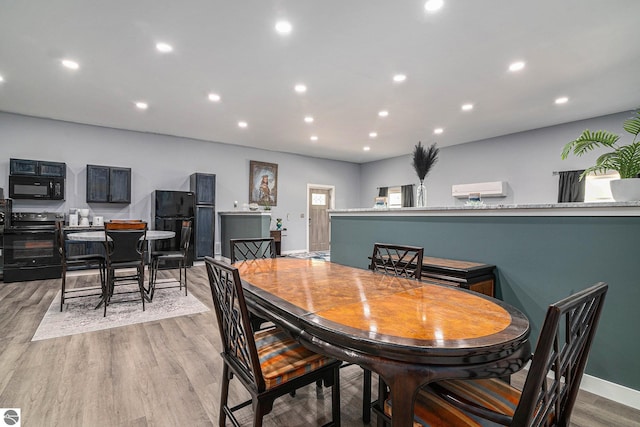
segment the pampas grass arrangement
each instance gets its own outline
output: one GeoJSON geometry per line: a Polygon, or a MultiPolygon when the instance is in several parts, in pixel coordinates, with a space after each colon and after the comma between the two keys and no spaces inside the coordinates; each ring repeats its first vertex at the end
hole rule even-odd
{"type": "Polygon", "coordinates": [[[422,183],[435,163],[437,162],[439,150],[434,142],[427,150],[420,142],[415,146],[413,154],[413,165],[421,183],[422,183]]]}

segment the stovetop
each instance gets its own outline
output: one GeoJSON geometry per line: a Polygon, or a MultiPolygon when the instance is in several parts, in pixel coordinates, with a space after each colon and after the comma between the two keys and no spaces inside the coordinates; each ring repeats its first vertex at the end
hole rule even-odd
{"type": "Polygon", "coordinates": [[[58,221],[64,221],[64,214],[53,212],[12,212],[11,215],[10,229],[50,229],[55,228],[55,223],[58,221]]]}

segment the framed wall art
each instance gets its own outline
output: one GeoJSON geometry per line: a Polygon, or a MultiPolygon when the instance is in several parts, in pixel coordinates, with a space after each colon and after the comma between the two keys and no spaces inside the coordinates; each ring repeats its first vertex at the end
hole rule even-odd
{"type": "Polygon", "coordinates": [[[278,168],[277,164],[256,161],[250,160],[249,190],[249,203],[254,203],[266,207],[277,206],[277,192],[278,168]]]}

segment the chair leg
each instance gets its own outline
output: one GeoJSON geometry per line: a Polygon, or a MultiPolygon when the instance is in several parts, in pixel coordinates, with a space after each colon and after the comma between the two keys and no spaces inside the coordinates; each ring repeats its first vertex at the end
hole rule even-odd
{"type": "Polygon", "coordinates": [[[362,414],[362,419],[364,423],[369,423],[371,418],[371,394],[372,372],[369,370],[363,368],[363,391],[362,414]]]}
{"type": "Polygon", "coordinates": [[[184,272],[184,283],[185,291],[185,295],[186,297],[188,293],[187,288],[187,269],[186,260],[184,260],[183,262],[182,260],[184,272]]]}
{"type": "Polygon", "coordinates": [[[63,309],[65,296],[66,278],[66,269],[64,265],[62,267],[61,294],[60,310],[62,313],[63,309]]]}
{"type": "Polygon", "coordinates": [[[144,265],[143,265],[139,267],[138,268],[138,282],[142,303],[143,311],[145,311],[145,301],[144,278],[144,265]]]}
{"type": "Polygon", "coordinates": [[[227,406],[228,392],[230,379],[228,367],[226,363],[223,363],[223,370],[221,390],[220,396],[219,415],[219,427],[226,427],[226,413],[224,408],[227,406]]]}
{"type": "Polygon", "coordinates": [[[111,269],[107,268],[105,270],[105,284],[103,290],[103,300],[104,308],[103,317],[106,317],[107,306],[109,302],[111,294],[111,286],[112,274],[111,269]]]}
{"type": "Polygon", "coordinates": [[[263,403],[258,400],[254,407],[254,418],[253,427],[262,427],[263,422],[263,418],[265,414],[264,412],[263,403]]]}
{"type": "Polygon", "coordinates": [[[149,270],[149,282],[148,297],[149,301],[152,301],[155,291],[155,286],[157,278],[157,273],[159,265],[159,261],[158,258],[152,258],[150,263],[149,270]]]}

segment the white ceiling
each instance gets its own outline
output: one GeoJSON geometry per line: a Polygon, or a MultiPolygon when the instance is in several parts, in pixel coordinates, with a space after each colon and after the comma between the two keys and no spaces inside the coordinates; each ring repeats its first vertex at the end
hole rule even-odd
{"type": "Polygon", "coordinates": [[[0,111],[148,132],[180,136],[360,163],[407,154],[418,141],[447,146],[640,107],[640,55],[639,30],[640,0],[448,0],[438,13],[426,14],[423,0],[54,0],[0,0],[0,111]],[[275,22],[284,17],[293,24],[293,32],[285,38],[274,31],[275,22]],[[510,73],[506,67],[515,60],[526,60],[526,67],[518,73],[510,73]],[[159,40],[173,45],[174,52],[162,55],[154,47],[159,40]],[[63,57],[77,61],[81,67],[74,72],[59,65],[63,57]],[[309,89],[303,96],[294,92],[293,86],[302,81],[309,89]],[[220,93],[222,101],[214,104],[206,98],[210,92],[220,93]],[[408,75],[401,85],[391,80],[396,72],[408,75]],[[140,99],[150,106],[143,112],[133,105],[140,99]],[[568,104],[554,105],[558,96],[569,96],[568,104]],[[466,101],[475,105],[471,112],[460,111],[466,101]],[[249,122],[245,130],[236,126],[239,119],[249,122]],[[312,115],[316,121],[309,126],[302,118],[312,115]],[[377,113],[386,108],[390,116],[381,119],[377,113]],[[442,135],[432,134],[435,127],[445,128],[442,135]],[[309,140],[313,133],[320,137],[316,143],[309,140]],[[371,131],[379,133],[376,139],[368,138],[371,131]]]}

